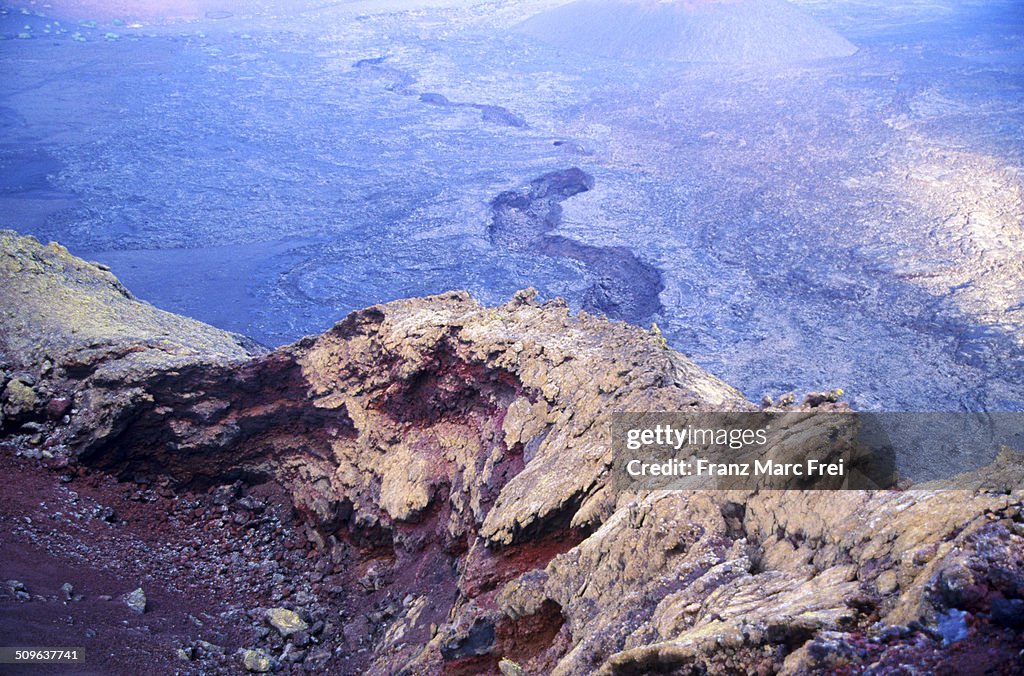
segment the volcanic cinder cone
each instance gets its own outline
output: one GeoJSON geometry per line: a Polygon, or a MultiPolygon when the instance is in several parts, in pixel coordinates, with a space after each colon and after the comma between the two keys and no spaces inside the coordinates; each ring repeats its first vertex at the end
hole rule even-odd
{"type": "Polygon", "coordinates": [[[785,0],[578,0],[541,13],[520,24],[518,30],[539,40],[564,49],[608,58],[723,63],[777,63],[849,56],[858,48],[840,35],[785,0]]]}

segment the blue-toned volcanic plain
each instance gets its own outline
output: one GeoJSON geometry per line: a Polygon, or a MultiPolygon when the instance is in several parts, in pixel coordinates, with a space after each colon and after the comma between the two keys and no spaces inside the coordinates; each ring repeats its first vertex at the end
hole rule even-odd
{"type": "Polygon", "coordinates": [[[0,25],[0,226],[66,244],[72,253],[107,265],[137,296],[274,347],[323,330],[352,310],[385,301],[463,288],[490,305],[532,285],[545,298],[564,296],[573,308],[660,328],[671,345],[753,398],[790,391],[843,387],[852,406],[868,410],[1024,410],[1024,11],[1015,0],[882,2],[871,0],[681,3],[540,0],[477,2],[156,2],[152,3],[36,3],[4,6],[0,25]]]}

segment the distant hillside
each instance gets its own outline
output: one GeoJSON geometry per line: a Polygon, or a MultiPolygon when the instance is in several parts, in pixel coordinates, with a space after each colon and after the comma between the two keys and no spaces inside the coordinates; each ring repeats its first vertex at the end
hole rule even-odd
{"type": "Polygon", "coordinates": [[[518,26],[519,31],[552,45],[573,51],[611,58],[723,63],[776,63],[849,56],[858,49],[847,40],[785,0],[580,0],[535,15],[518,26]]]}

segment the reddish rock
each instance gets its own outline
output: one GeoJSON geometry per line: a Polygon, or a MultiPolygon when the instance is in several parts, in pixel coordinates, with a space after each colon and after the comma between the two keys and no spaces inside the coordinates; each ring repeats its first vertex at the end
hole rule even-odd
{"type": "Polygon", "coordinates": [[[46,414],[49,419],[55,421],[61,420],[70,410],[71,406],[71,399],[67,397],[55,397],[50,399],[46,406],[46,414]]]}

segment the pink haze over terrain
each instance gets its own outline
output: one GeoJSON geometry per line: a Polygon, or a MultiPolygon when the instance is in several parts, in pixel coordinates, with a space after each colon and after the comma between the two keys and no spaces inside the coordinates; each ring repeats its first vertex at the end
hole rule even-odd
{"type": "Polygon", "coordinates": [[[118,18],[148,20],[161,18],[172,19],[195,19],[204,17],[208,12],[232,12],[244,9],[247,3],[218,0],[52,0],[45,3],[31,3],[30,6],[43,12],[48,15],[70,20],[94,19],[99,20],[118,18]]]}

